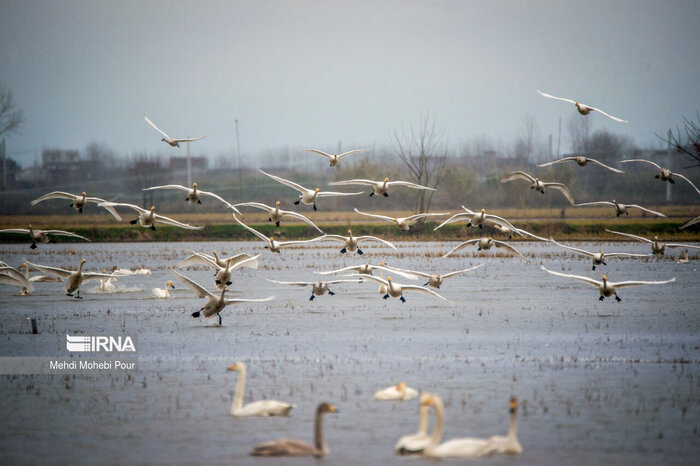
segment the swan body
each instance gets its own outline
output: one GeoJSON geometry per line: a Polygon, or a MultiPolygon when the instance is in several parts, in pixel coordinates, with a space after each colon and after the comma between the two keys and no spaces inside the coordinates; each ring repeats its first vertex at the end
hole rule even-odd
{"type": "Polygon", "coordinates": [[[605,164],[595,159],[583,156],[573,156],[571,157],[567,157],[553,161],[536,165],[539,167],[544,167],[553,165],[572,161],[577,163],[579,166],[584,167],[589,163],[596,164],[603,167],[612,172],[620,174],[624,173],[623,171],[612,167],[605,164]]]}
{"type": "Polygon", "coordinates": [[[213,251],[212,255],[197,252],[190,250],[191,254],[180,262],[177,266],[181,268],[198,264],[209,266],[213,266],[212,263],[216,264],[217,268],[225,268],[228,261],[233,269],[237,268],[237,264],[241,263],[240,267],[245,267],[257,269],[259,264],[258,264],[257,260],[253,261],[247,260],[254,257],[245,253],[241,253],[225,258],[219,258],[217,251],[213,251]]]}
{"type": "Polygon", "coordinates": [[[425,272],[415,271],[411,270],[399,269],[392,267],[386,267],[393,272],[401,272],[426,278],[428,281],[422,286],[430,286],[439,289],[445,279],[474,270],[486,265],[488,261],[481,264],[465,269],[443,274],[433,274],[425,272]]]}
{"type": "Polygon", "coordinates": [[[163,289],[159,288],[153,288],[152,290],[152,294],[155,298],[164,299],[169,299],[171,296],[169,292],[168,287],[175,289],[174,283],[171,281],[167,281],[165,284],[163,289]]]}
{"type": "Polygon", "coordinates": [[[441,216],[448,215],[448,213],[423,213],[412,215],[408,217],[403,218],[399,217],[397,218],[367,213],[359,211],[356,207],[354,211],[359,214],[366,216],[380,219],[391,223],[395,223],[400,229],[407,231],[411,229],[412,225],[419,220],[427,217],[434,216],[441,216]]]}
{"type": "MultiPolygon", "coordinates": [[[[253,268],[257,268],[258,264],[257,260],[260,256],[259,253],[258,255],[242,260],[236,261],[235,265],[231,265],[233,258],[231,257],[227,258],[224,263],[224,266],[220,266],[217,261],[209,260],[205,255],[198,256],[201,261],[207,263],[216,270],[215,275],[215,282],[218,289],[223,289],[232,284],[231,277],[232,279],[232,270],[250,265],[253,268]]],[[[197,253],[192,254],[197,256],[197,253]]]]}
{"type": "Polygon", "coordinates": [[[576,280],[598,287],[600,294],[600,300],[602,301],[606,298],[614,296],[617,302],[621,301],[617,294],[617,290],[621,288],[633,286],[656,285],[665,284],[675,282],[675,277],[669,280],[661,281],[635,281],[613,282],[608,281],[606,275],[603,275],[602,280],[598,281],[587,277],[560,273],[549,270],[541,265],[541,269],[553,275],[559,276],[576,280]]]}
{"type": "Polygon", "coordinates": [[[516,397],[511,397],[509,404],[510,421],[507,436],[492,436],[489,440],[493,445],[497,453],[507,454],[510,455],[521,454],[523,450],[522,447],[517,438],[517,409],[518,405],[516,397]]]}
{"type": "Polygon", "coordinates": [[[282,241],[278,241],[271,237],[266,237],[261,233],[243,223],[234,215],[233,217],[235,221],[245,229],[256,236],[268,244],[264,247],[270,251],[280,253],[282,248],[292,246],[311,243],[326,238],[326,234],[309,240],[282,241]]]}
{"type": "Polygon", "coordinates": [[[391,386],[375,392],[374,397],[375,401],[405,401],[417,398],[418,396],[418,391],[412,388],[406,386],[405,382],[398,382],[395,386],[391,386]]]}
{"type": "Polygon", "coordinates": [[[260,209],[266,211],[268,214],[268,222],[274,222],[277,227],[279,227],[281,220],[285,217],[295,218],[304,222],[313,227],[322,234],[324,233],[321,229],[305,216],[295,212],[281,209],[280,207],[280,201],[277,201],[275,207],[272,207],[265,204],[254,202],[248,202],[236,204],[235,207],[250,207],[260,209]]]}
{"type": "Polygon", "coordinates": [[[244,417],[257,416],[261,417],[274,416],[287,416],[289,412],[293,409],[295,405],[274,400],[261,400],[243,405],[243,400],[246,377],[246,365],[241,362],[237,362],[228,368],[228,371],[234,371],[238,373],[238,378],[235,391],[234,398],[231,408],[231,415],[235,417],[244,417]]]}
{"type": "Polygon", "coordinates": [[[347,252],[356,252],[361,255],[365,253],[359,248],[359,243],[362,241],[372,241],[379,242],[390,247],[395,250],[398,248],[390,242],[374,236],[370,236],[366,235],[362,236],[353,236],[351,229],[346,230],[350,236],[332,235],[325,235],[321,238],[342,242],[344,246],[340,251],[343,255],[347,252]]]}
{"type": "Polygon", "coordinates": [[[356,153],[367,152],[369,149],[360,149],[348,151],[340,154],[331,154],[315,149],[302,149],[302,151],[315,153],[324,157],[329,160],[330,167],[338,166],[337,165],[341,159],[349,155],[356,153]]]}
{"type": "Polygon", "coordinates": [[[201,200],[202,196],[209,196],[223,203],[228,208],[239,214],[241,213],[237,208],[216,194],[212,192],[203,191],[199,189],[196,181],[190,189],[185,186],[177,185],[170,185],[156,186],[142,189],[143,191],[160,190],[164,189],[179,190],[187,193],[185,201],[193,203],[202,204],[201,200]]]}
{"type": "Polygon", "coordinates": [[[612,202],[606,201],[599,201],[576,204],[573,205],[578,206],[603,205],[614,206],[617,218],[622,215],[629,215],[628,209],[632,208],[636,208],[649,213],[656,216],[661,217],[667,217],[663,213],[657,212],[641,206],[634,204],[625,204],[619,203],[614,198],[612,202]]]}
{"type": "Polygon", "coordinates": [[[50,236],[64,236],[76,238],[89,242],[92,242],[88,239],[78,234],[60,230],[43,230],[33,229],[32,225],[30,224],[27,229],[22,229],[18,228],[12,229],[6,229],[0,230],[0,233],[19,234],[29,235],[31,242],[30,249],[37,249],[37,243],[46,244],[51,240],[50,236]]]}
{"type": "Polygon", "coordinates": [[[137,219],[129,221],[132,225],[138,223],[143,227],[155,230],[156,223],[160,223],[185,229],[194,230],[202,230],[204,226],[193,226],[179,222],[168,217],[155,213],[155,206],[152,206],[150,210],[147,210],[135,205],[123,203],[117,203],[109,202],[98,205],[102,206],[109,205],[107,206],[117,207],[117,206],[129,208],[137,212],[138,216],[137,219]]]}
{"type": "MultiPolygon", "coordinates": [[[[87,203],[94,203],[98,204],[106,202],[104,199],[93,197],[86,197],[86,193],[82,191],[82,195],[77,195],[59,191],[55,191],[44,195],[32,201],[31,204],[33,206],[40,202],[50,199],[66,199],[71,201],[70,206],[81,214],[83,209],[87,203]]],[[[122,222],[122,219],[113,207],[107,206],[102,206],[117,220],[122,222]]]]}
{"type": "Polygon", "coordinates": [[[419,430],[417,433],[403,436],[397,442],[394,447],[395,453],[403,455],[421,453],[426,446],[430,443],[430,437],[427,432],[428,428],[428,406],[421,406],[419,410],[420,415],[419,430]]]}
{"type": "Polygon", "coordinates": [[[30,262],[27,262],[27,266],[48,274],[56,276],[67,281],[65,290],[67,296],[73,296],[78,299],[82,299],[79,289],[82,283],[92,280],[98,280],[102,278],[106,278],[117,277],[113,274],[90,272],[81,272],[86,259],[82,259],[77,271],[66,270],[60,268],[34,264],[30,262]]]}
{"type": "Polygon", "coordinates": [[[628,121],[612,116],[598,108],[587,105],[570,99],[562,98],[547,94],[542,92],[538,90],[537,92],[544,97],[548,98],[562,101],[570,103],[575,105],[579,113],[584,116],[590,114],[593,110],[615,121],[624,123],[628,123],[628,121]]]}
{"type": "Polygon", "coordinates": [[[627,237],[641,242],[645,242],[650,244],[653,255],[664,255],[666,247],[671,248],[685,248],[700,249],[700,246],[697,246],[680,243],[664,243],[658,240],[658,236],[654,236],[651,240],[643,237],[627,233],[620,232],[606,229],[606,233],[607,232],[627,237]]]}
{"type": "Polygon", "coordinates": [[[449,304],[453,304],[451,302],[430,289],[424,287],[413,285],[397,284],[392,281],[391,277],[387,277],[386,280],[382,278],[371,275],[364,275],[363,277],[374,281],[385,287],[380,289],[380,293],[385,289],[385,293],[383,297],[385,300],[391,297],[400,299],[402,303],[407,302],[403,296],[403,292],[406,291],[418,292],[424,294],[430,295],[439,299],[449,304]]]}
{"type": "Polygon", "coordinates": [[[318,296],[323,295],[327,293],[332,296],[336,293],[332,291],[327,286],[340,283],[346,283],[350,282],[357,283],[360,281],[358,280],[336,280],[328,281],[306,282],[289,282],[266,279],[270,282],[279,284],[303,287],[310,286],[312,287],[312,293],[309,301],[313,300],[318,296]]]}
{"type": "Polygon", "coordinates": [[[472,226],[482,228],[484,224],[491,224],[495,226],[501,226],[521,236],[520,230],[513,226],[510,222],[503,218],[498,216],[486,213],[485,209],[481,209],[478,213],[471,210],[462,205],[461,207],[465,212],[458,213],[449,218],[435,228],[434,227],[434,232],[446,225],[452,223],[463,220],[468,220],[467,226],[472,226]]]}
{"type": "Polygon", "coordinates": [[[478,245],[478,251],[491,249],[493,247],[504,249],[512,254],[516,255],[529,262],[531,262],[515,248],[504,242],[492,239],[491,237],[483,237],[481,238],[468,240],[461,243],[445,254],[441,257],[445,258],[467,246],[475,244],[478,245]]]}
{"type": "Polygon", "coordinates": [[[275,296],[259,299],[245,298],[225,299],[224,295],[227,290],[226,288],[222,289],[220,295],[216,295],[210,292],[189,278],[182,274],[171,268],[170,270],[192,289],[198,297],[207,299],[207,303],[198,311],[192,313],[192,317],[197,318],[201,315],[205,317],[210,317],[217,314],[219,321],[219,326],[223,325],[220,313],[227,305],[240,303],[257,302],[265,302],[273,300],[275,296]]]}
{"type": "Polygon", "coordinates": [[[195,138],[173,138],[169,136],[163,131],[156,126],[148,117],[144,116],[145,121],[157,131],[164,136],[161,140],[166,143],[173,147],[180,147],[178,143],[188,143],[196,141],[205,138],[206,136],[199,137],[195,138]]]}
{"type": "Polygon", "coordinates": [[[643,159],[628,159],[626,160],[622,160],[621,163],[637,162],[644,163],[651,165],[657,169],[659,173],[654,177],[663,181],[670,182],[671,184],[675,184],[674,176],[678,178],[682,179],[688,183],[700,195],[700,190],[688,178],[681,174],[672,172],[671,170],[664,168],[657,164],[651,161],[643,159]]]}
{"type": "Polygon", "coordinates": [[[390,186],[403,186],[415,189],[436,191],[436,189],[404,181],[389,181],[389,178],[386,178],[382,181],[375,181],[364,179],[355,179],[343,181],[331,182],[328,185],[335,186],[358,185],[373,187],[373,191],[369,194],[371,198],[375,195],[380,195],[385,197],[389,196],[388,191],[390,186]]]}
{"type": "Polygon", "coordinates": [[[504,183],[519,179],[525,180],[531,183],[531,188],[543,194],[544,194],[545,188],[555,189],[561,192],[572,205],[574,205],[574,200],[568,188],[564,184],[555,182],[544,182],[522,171],[517,171],[507,175],[500,180],[504,183]]]}
{"type": "Polygon", "coordinates": [[[250,454],[252,456],[310,456],[321,457],[326,455],[330,452],[323,438],[323,429],[322,425],[323,415],[327,413],[338,413],[339,411],[334,405],[327,403],[320,403],[316,410],[314,426],[314,445],[293,439],[285,438],[273,441],[258,444],[254,446],[250,454]]]}
{"type": "Polygon", "coordinates": [[[297,206],[300,202],[306,205],[313,205],[313,210],[317,211],[316,200],[321,197],[344,196],[349,196],[362,194],[362,192],[348,193],[325,191],[320,191],[320,188],[308,189],[298,184],[275,175],[272,175],[260,170],[260,172],[280,183],[292,188],[299,192],[299,199],[293,203],[297,206]]]}
{"type": "Polygon", "coordinates": [[[596,270],[596,266],[601,265],[608,265],[605,261],[605,257],[650,257],[652,254],[641,254],[619,253],[606,253],[602,251],[596,253],[587,251],[582,249],[564,245],[556,241],[550,237],[550,241],[558,246],[575,252],[581,255],[587,256],[592,259],[592,270],[596,270]]]}

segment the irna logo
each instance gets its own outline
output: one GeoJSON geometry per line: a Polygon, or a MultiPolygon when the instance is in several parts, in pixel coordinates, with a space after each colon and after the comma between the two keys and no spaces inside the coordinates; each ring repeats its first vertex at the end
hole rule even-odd
{"type": "Polygon", "coordinates": [[[121,336],[116,337],[98,336],[76,336],[66,335],[66,346],[68,351],[73,352],[135,352],[136,350],[133,342],[130,336],[123,337],[121,336]]]}

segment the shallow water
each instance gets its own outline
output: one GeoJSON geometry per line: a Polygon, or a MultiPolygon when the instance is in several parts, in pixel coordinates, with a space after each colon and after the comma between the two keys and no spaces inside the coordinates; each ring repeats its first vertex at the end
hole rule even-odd
{"type": "MultiPolygon", "coordinates": [[[[542,243],[514,243],[532,262],[468,248],[455,258],[439,258],[455,244],[401,243],[397,253],[383,246],[366,245],[364,256],[338,254],[336,243],[269,254],[258,242],[238,243],[42,244],[35,252],[22,245],[0,245],[0,259],[16,266],[23,260],[73,269],[84,256],[87,270],[118,266],[123,268],[150,267],[152,275],[119,278],[122,293],[96,293],[94,281],[83,286],[83,301],[64,296],[61,283],[38,283],[34,297],[16,297],[17,288],[0,285],[0,356],[62,355],[65,334],[136,335],[140,370],[129,375],[0,375],[0,456],[8,462],[25,462],[172,463],[274,463],[247,456],[254,443],[286,436],[311,442],[313,409],[320,400],[336,403],[341,413],[326,415],[325,434],[331,452],[324,464],[430,464],[430,460],[398,458],[391,449],[400,436],[418,431],[418,402],[374,402],[373,392],[402,380],[413,388],[439,393],[446,405],[445,439],[461,436],[485,437],[507,432],[509,395],[520,400],[518,436],[525,452],[517,457],[495,457],[479,460],[485,464],[691,463],[700,455],[700,324],[697,261],[678,265],[674,259],[613,259],[593,273],[589,261],[542,243]],[[406,293],[407,303],[381,299],[375,283],[332,285],[335,296],[324,295],[309,303],[310,289],[268,283],[264,278],[312,281],[320,278],[312,272],[383,260],[397,267],[447,272],[479,264],[489,258],[486,267],[446,280],[439,293],[456,304],[452,307],[425,295],[406,293]],[[195,320],[189,315],[204,303],[167,270],[187,255],[189,249],[230,255],[238,252],[261,253],[260,268],[233,271],[233,297],[277,297],[273,302],[226,307],[220,329],[215,318],[195,320]],[[229,411],[237,376],[225,369],[237,360],[247,363],[246,401],[271,397],[297,404],[289,418],[231,418],[229,411]],[[553,270],[599,278],[605,272],[612,281],[677,279],[675,284],[621,289],[622,302],[598,301],[598,291],[582,283],[552,276],[539,269],[540,263],[553,270]],[[172,279],[176,286],[171,300],[152,299],[150,290],[172,279]],[[40,335],[30,335],[26,317],[38,318],[40,335]]],[[[647,246],[634,243],[575,244],[586,249],[647,253],[647,246]]],[[[201,267],[184,273],[213,290],[212,272],[201,267]]],[[[295,464],[309,459],[287,459],[281,464],[295,464]]]]}

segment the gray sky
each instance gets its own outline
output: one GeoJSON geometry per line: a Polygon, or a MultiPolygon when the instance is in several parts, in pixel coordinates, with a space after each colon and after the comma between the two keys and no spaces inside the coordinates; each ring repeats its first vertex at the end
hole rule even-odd
{"type": "Polygon", "coordinates": [[[26,121],[22,131],[8,137],[8,153],[25,165],[31,164],[38,149],[49,147],[84,149],[90,141],[104,142],[123,155],[141,151],[175,154],[143,120],[144,113],[173,137],[209,136],[192,146],[193,153],[231,153],[235,147],[234,119],[239,119],[242,151],[249,153],[277,147],[335,148],[339,139],[346,150],[357,145],[387,145],[389,132],[429,112],[455,145],[482,136],[509,144],[519,132],[526,113],[533,116],[542,135],[557,133],[558,117],[564,117],[562,149],[567,149],[565,124],[575,107],[538,96],[537,90],[582,101],[630,121],[627,126],[593,114],[593,129],[604,128],[627,135],[641,145],[659,143],[654,135],[680,123],[683,116],[694,117],[700,105],[700,1],[567,1],[547,2],[439,1],[307,1],[189,2],[0,0],[0,80],[11,88],[26,121]]]}

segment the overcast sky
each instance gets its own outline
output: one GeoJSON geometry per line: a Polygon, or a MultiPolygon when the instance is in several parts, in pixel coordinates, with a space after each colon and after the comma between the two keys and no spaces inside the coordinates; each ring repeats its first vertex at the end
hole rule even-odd
{"type": "MultiPolygon", "coordinates": [[[[538,96],[536,90],[579,100],[631,121],[626,125],[592,114],[593,127],[623,133],[642,145],[659,144],[654,135],[680,123],[683,116],[694,117],[700,106],[700,1],[555,1],[550,2],[438,1],[259,1],[231,2],[0,0],[0,81],[10,87],[26,121],[20,132],[8,136],[8,153],[26,166],[42,148],[84,149],[91,141],[105,143],[121,154],[145,152],[175,153],[143,119],[145,114],[173,137],[208,135],[192,146],[193,153],[232,153],[235,147],[234,119],[239,119],[242,152],[251,154],[268,148],[309,146],[333,150],[341,139],[345,148],[387,144],[390,131],[429,113],[455,146],[481,136],[508,143],[521,131],[524,114],[532,114],[542,135],[557,134],[558,118],[569,119],[575,107],[538,96]]],[[[563,130],[562,150],[569,143],[563,130]]]]}

